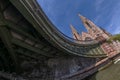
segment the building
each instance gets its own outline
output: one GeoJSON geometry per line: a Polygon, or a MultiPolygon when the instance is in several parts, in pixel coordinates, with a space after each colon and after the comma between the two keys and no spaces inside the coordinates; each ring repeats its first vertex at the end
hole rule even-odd
{"type": "MultiPolygon", "coordinates": [[[[67,38],[56,29],[54,27],[51,23],[35,0],[0,0],[0,80],[81,80],[87,77],[92,75],[93,73],[98,72],[100,68],[104,66],[110,62],[115,58],[117,54],[115,54],[115,56],[108,57],[106,53],[113,53],[113,50],[111,49],[111,45],[104,43],[106,44],[90,43],[85,42],[80,44],[78,44],[69,40],[72,38],[67,38]],[[110,50],[110,52],[109,52],[105,50],[110,50]]],[[[82,40],[81,35],[80,37],[78,32],[73,27],[74,37],[82,40]]],[[[114,44],[117,48],[119,46],[118,42],[114,42],[114,44]]],[[[91,36],[90,34],[86,35],[86,33],[82,33],[87,36],[91,36]]],[[[108,80],[110,79],[106,79],[104,80],[108,80]]]]}
{"type": "Polygon", "coordinates": [[[92,40],[98,40],[99,41],[108,40],[110,37],[112,35],[103,29],[94,24],[92,21],[83,16],[79,14],[79,16],[83,24],[87,30],[87,32],[82,32],[81,35],[79,34],[75,28],[71,25],[70,26],[72,31],[73,37],[74,39],[79,40],[85,41],[92,40]]]}

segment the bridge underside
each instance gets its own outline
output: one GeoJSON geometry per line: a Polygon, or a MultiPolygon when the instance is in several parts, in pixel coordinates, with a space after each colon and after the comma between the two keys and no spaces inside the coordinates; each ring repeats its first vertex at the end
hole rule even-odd
{"type": "MultiPolygon", "coordinates": [[[[41,79],[46,80],[53,80],[58,79],[58,80],[64,77],[65,79],[65,75],[69,75],[82,71],[84,74],[85,70],[96,65],[96,62],[98,62],[103,59],[106,55],[99,46],[101,45],[96,42],[94,43],[84,42],[79,44],[71,42],[71,41],[64,39],[64,37],[60,37],[63,35],[56,35],[59,33],[56,33],[54,28],[50,26],[51,24],[44,14],[43,14],[42,10],[37,10],[36,5],[38,6],[35,1],[36,0],[29,0],[28,2],[23,0],[0,0],[0,71],[1,69],[0,75],[1,79],[4,78],[12,80],[11,77],[5,75],[11,74],[15,79],[17,75],[19,79],[19,76],[27,80],[37,80],[41,79]],[[34,9],[34,7],[36,12],[33,14],[32,12],[34,9]],[[39,13],[39,16],[35,15],[39,13]],[[40,18],[39,19],[39,20],[36,19],[40,18]]],[[[82,74],[81,75],[83,76],[78,79],[82,79],[89,75],[89,73],[85,73],[88,75],[82,74]]]]}

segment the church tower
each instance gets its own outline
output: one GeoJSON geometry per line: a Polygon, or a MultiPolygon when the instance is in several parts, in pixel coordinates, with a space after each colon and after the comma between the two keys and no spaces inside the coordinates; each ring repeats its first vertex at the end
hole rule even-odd
{"type": "Polygon", "coordinates": [[[109,34],[105,33],[105,30],[104,30],[100,28],[91,21],[85,17],[79,14],[78,16],[79,16],[83,24],[87,30],[88,32],[92,37],[92,39],[95,39],[99,37],[104,37],[102,38],[109,39],[110,38],[109,34]]]}
{"type": "Polygon", "coordinates": [[[77,40],[81,40],[81,37],[75,28],[71,25],[70,24],[71,31],[72,29],[73,38],[77,40]]]}

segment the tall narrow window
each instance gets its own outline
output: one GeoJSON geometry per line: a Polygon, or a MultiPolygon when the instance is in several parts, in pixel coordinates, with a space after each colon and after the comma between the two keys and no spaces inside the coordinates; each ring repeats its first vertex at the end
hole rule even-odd
{"type": "Polygon", "coordinates": [[[85,22],[91,29],[92,27],[88,22],[85,22]]]}

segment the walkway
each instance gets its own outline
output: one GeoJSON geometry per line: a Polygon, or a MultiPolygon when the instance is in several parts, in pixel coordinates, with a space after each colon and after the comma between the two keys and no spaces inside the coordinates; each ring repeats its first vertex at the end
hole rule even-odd
{"type": "Polygon", "coordinates": [[[100,71],[93,76],[90,80],[120,80],[120,60],[119,62],[115,64],[113,63],[108,67],[100,71]]]}

